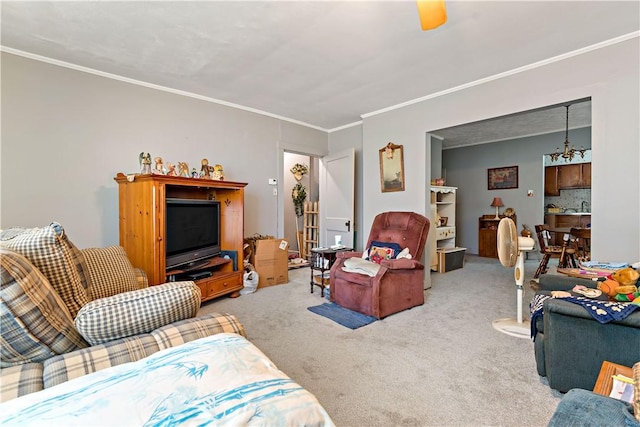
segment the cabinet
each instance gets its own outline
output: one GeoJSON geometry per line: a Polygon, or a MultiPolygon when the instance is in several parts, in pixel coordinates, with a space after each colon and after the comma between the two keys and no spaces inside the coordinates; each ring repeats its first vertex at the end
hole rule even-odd
{"type": "Polygon", "coordinates": [[[456,195],[457,187],[439,186],[431,186],[430,191],[430,202],[431,210],[430,214],[431,230],[429,234],[430,260],[430,266],[433,271],[438,271],[438,249],[447,249],[456,247],[455,239],[456,235],[455,219],[456,211],[456,195]],[[438,220],[440,218],[446,218],[446,225],[441,226],[438,220]]]}
{"type": "Polygon", "coordinates": [[[581,164],[575,164],[555,166],[549,166],[545,167],[545,196],[556,196],[560,195],[560,190],[567,189],[591,188],[591,163],[583,163],[581,164]]]}
{"type": "MultiPolygon", "coordinates": [[[[495,214],[492,215],[488,214],[479,217],[478,226],[478,255],[482,257],[498,258],[497,243],[497,233],[498,225],[501,219],[505,216],[500,214],[499,219],[495,219],[495,214]]],[[[514,214],[511,218],[517,226],[517,218],[514,214]]]]}
{"type": "Polygon", "coordinates": [[[244,205],[244,187],[248,184],[235,182],[159,175],[135,175],[131,182],[124,174],[118,173],[115,178],[119,188],[119,239],[133,265],[142,268],[147,274],[150,285],[156,285],[173,280],[194,280],[201,290],[203,301],[238,291],[243,288],[241,267],[243,263],[244,205]],[[166,271],[165,228],[166,198],[219,200],[221,213],[220,220],[221,244],[222,250],[235,251],[237,257],[236,262],[240,269],[234,269],[232,260],[215,257],[203,265],[199,265],[196,270],[187,271],[178,269],[166,271]]]}
{"type": "Polygon", "coordinates": [[[546,166],[545,169],[545,173],[544,192],[545,196],[560,196],[560,190],[558,187],[558,166],[546,166]]]}

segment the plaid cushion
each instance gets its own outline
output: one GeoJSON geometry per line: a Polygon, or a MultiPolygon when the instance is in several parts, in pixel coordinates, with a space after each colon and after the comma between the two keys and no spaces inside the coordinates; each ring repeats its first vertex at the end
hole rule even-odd
{"type": "Polygon", "coordinates": [[[91,287],[91,279],[89,273],[89,269],[83,254],[69,239],[65,239],[64,241],[66,245],[70,252],[72,259],[80,278],[82,286],[86,290],[91,287]]]}
{"type": "Polygon", "coordinates": [[[174,282],[119,294],[113,296],[92,301],[81,309],[76,316],[75,325],[80,334],[92,345],[96,345],[120,338],[149,332],[155,329],[173,322],[195,316],[199,310],[201,294],[200,289],[191,281],[184,282],[174,282]]]}
{"type": "Polygon", "coordinates": [[[64,303],[44,276],[23,255],[0,248],[0,329],[2,333],[0,337],[0,366],[5,367],[30,362],[40,362],[52,356],[88,346],[74,327],[73,320],[64,303]]]}
{"type": "Polygon", "coordinates": [[[143,269],[139,268],[134,268],[134,271],[136,276],[136,280],[138,285],[138,289],[143,289],[148,287],[148,277],[143,269]]]}
{"type": "Polygon", "coordinates": [[[167,325],[152,331],[151,334],[157,341],[160,349],[164,349],[182,344],[191,341],[219,333],[227,332],[239,334],[246,337],[244,327],[234,315],[217,313],[213,313],[193,318],[184,320],[167,325]]]}
{"type": "Polygon", "coordinates": [[[47,279],[53,288],[63,300],[73,318],[81,307],[89,302],[86,292],[76,266],[81,262],[74,255],[69,241],[61,225],[55,222],[45,227],[28,229],[20,228],[14,228],[0,231],[0,247],[15,251],[26,257],[47,279]]]}
{"type": "Polygon", "coordinates": [[[117,340],[51,358],[44,362],[43,384],[45,388],[51,387],[60,383],[110,367],[138,360],[157,352],[159,348],[154,338],[148,334],[144,334],[117,340]]]}
{"type": "Polygon", "coordinates": [[[128,258],[124,249],[120,246],[109,246],[111,247],[82,249],[81,251],[88,266],[88,271],[90,278],[91,286],[88,290],[90,300],[109,297],[121,293],[139,289],[139,286],[134,268],[128,258]]]}
{"type": "Polygon", "coordinates": [[[43,365],[40,363],[28,363],[20,365],[1,369],[1,387],[0,402],[4,402],[27,394],[43,390],[43,365]]]}

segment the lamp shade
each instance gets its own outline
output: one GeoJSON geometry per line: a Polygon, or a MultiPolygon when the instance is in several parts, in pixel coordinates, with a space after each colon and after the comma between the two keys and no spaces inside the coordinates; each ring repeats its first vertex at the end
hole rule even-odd
{"type": "Polygon", "coordinates": [[[496,199],[495,197],[490,205],[492,207],[503,207],[504,205],[501,199],[502,198],[496,197],[496,199]]]}

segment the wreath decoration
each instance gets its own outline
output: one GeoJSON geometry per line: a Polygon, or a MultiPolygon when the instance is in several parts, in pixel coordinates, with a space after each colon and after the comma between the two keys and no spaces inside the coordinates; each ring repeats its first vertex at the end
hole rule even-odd
{"type": "Polygon", "coordinates": [[[292,197],[296,216],[299,217],[304,214],[304,203],[307,196],[306,189],[301,183],[297,183],[293,188],[292,193],[292,197]]]}
{"type": "Polygon", "coordinates": [[[304,164],[296,163],[290,170],[290,171],[298,181],[306,174],[309,172],[308,167],[308,166],[304,164]]]}

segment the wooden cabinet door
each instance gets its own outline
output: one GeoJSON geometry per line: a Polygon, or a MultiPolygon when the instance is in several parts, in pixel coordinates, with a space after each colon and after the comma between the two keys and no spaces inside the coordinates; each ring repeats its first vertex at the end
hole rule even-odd
{"type": "Polygon", "coordinates": [[[479,256],[484,257],[498,258],[497,247],[497,230],[487,229],[479,229],[479,256]]]}
{"type": "Polygon", "coordinates": [[[558,166],[546,166],[545,169],[545,185],[544,183],[545,188],[544,192],[545,196],[559,196],[560,192],[558,186],[558,166]]]}
{"type": "Polygon", "coordinates": [[[582,165],[582,180],[583,188],[590,188],[591,186],[591,163],[585,163],[583,164],[582,165]]]}
{"type": "Polygon", "coordinates": [[[572,165],[564,165],[558,167],[558,189],[568,189],[581,188],[583,187],[582,178],[582,164],[574,164],[572,165]]]}

